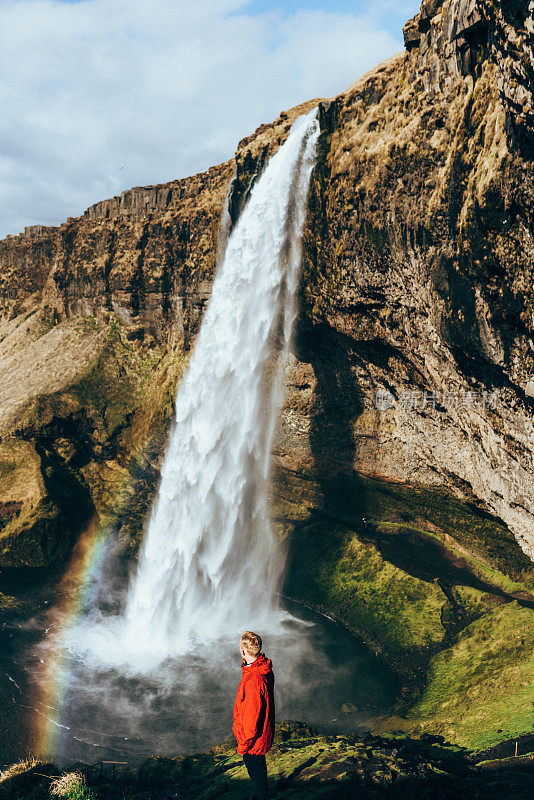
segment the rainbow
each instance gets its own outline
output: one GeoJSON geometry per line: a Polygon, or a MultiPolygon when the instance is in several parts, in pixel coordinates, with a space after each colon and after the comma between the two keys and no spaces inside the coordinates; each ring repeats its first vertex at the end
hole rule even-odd
{"type": "Polygon", "coordinates": [[[57,750],[58,738],[67,727],[61,723],[61,715],[69,679],[69,648],[70,634],[89,598],[89,591],[95,577],[100,573],[109,529],[102,527],[96,516],[79,537],[58,588],[59,602],[51,608],[47,622],[46,635],[39,648],[42,653],[35,688],[35,693],[32,704],[35,714],[31,739],[31,749],[41,758],[53,758],[57,750]]]}

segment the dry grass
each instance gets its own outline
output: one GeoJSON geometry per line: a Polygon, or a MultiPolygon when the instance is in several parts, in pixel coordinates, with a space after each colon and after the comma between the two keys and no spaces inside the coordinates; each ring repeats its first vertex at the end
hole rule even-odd
{"type": "Polygon", "coordinates": [[[65,774],[53,781],[50,787],[50,794],[54,797],[66,798],[68,800],[89,800],[93,797],[93,793],[88,788],[85,781],[85,776],[79,771],[72,771],[65,774]]]}
{"type": "Polygon", "coordinates": [[[22,760],[8,767],[4,770],[0,772],[0,783],[4,782],[16,776],[34,768],[43,762],[41,762],[35,758],[29,758],[31,759],[22,760]]]}

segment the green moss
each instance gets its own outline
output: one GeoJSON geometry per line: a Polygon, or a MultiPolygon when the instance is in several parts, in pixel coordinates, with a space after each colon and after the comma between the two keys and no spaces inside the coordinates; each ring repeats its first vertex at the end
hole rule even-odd
{"type": "MultiPolygon", "coordinates": [[[[104,428],[102,433],[105,438],[111,437],[122,428],[129,425],[134,414],[144,413],[143,408],[147,401],[158,410],[163,406],[172,408],[172,400],[165,386],[161,385],[161,365],[167,366],[169,362],[174,362],[171,354],[165,354],[162,348],[158,346],[149,349],[127,340],[124,331],[116,318],[112,316],[108,328],[109,340],[107,345],[94,361],[70,389],[82,406],[90,410],[92,416],[103,422],[104,428]]],[[[177,386],[173,381],[172,394],[177,386]]]]}
{"type": "Polygon", "coordinates": [[[19,517],[12,520],[0,531],[0,565],[10,567],[24,566],[35,567],[47,566],[66,557],[70,548],[70,537],[64,527],[61,511],[53,502],[45,499],[33,509],[29,510],[19,517]]]}
{"type": "MultiPolygon", "coordinates": [[[[139,383],[138,404],[120,435],[120,446],[124,456],[120,469],[110,470],[105,463],[100,467],[107,472],[102,476],[103,492],[96,500],[101,518],[104,522],[116,525],[121,528],[124,540],[128,542],[128,550],[133,554],[139,545],[145,527],[146,517],[159,482],[159,471],[154,467],[164,450],[173,411],[177,384],[188,360],[178,352],[170,351],[155,363],[155,356],[147,368],[146,377],[139,383]]],[[[98,465],[92,464],[90,474],[85,470],[87,480],[94,488],[98,482],[94,469],[98,469],[98,465]]]]}
{"type": "Polygon", "coordinates": [[[418,675],[419,687],[406,697],[405,716],[367,721],[376,731],[400,730],[439,733],[456,742],[479,748],[528,731],[532,728],[534,627],[532,610],[519,605],[506,593],[531,587],[529,562],[508,530],[498,520],[444,493],[360,476],[331,478],[325,487],[307,476],[280,473],[278,477],[276,512],[289,546],[285,593],[322,608],[360,634],[404,674],[418,675]],[[497,568],[507,557],[510,561],[513,578],[497,568]]]}
{"type": "Polygon", "coordinates": [[[442,640],[444,632],[440,620],[440,612],[445,600],[443,594],[439,588],[414,578],[383,559],[373,545],[361,543],[356,536],[352,536],[343,556],[337,564],[333,574],[334,591],[331,596],[333,600],[346,601],[350,598],[344,616],[355,624],[359,621],[366,629],[382,637],[386,645],[405,651],[427,647],[442,640]]]}
{"type": "Polygon", "coordinates": [[[517,543],[512,533],[501,520],[484,511],[455,497],[448,492],[439,488],[431,489],[415,485],[390,483],[366,476],[359,475],[356,480],[365,496],[365,507],[369,520],[381,523],[413,524],[416,529],[438,537],[446,543],[448,535],[459,544],[471,550],[473,561],[478,554],[481,566],[494,570],[519,582],[529,582],[534,588],[534,567],[517,543]],[[488,563],[482,564],[480,558],[488,563]]]}
{"type": "MultiPolygon", "coordinates": [[[[273,795],[275,786],[277,796],[296,798],[315,798],[352,797],[361,794],[364,774],[366,784],[374,790],[385,790],[399,778],[406,778],[415,773],[426,778],[439,774],[446,777],[465,767],[465,754],[462,750],[441,741],[369,737],[363,740],[356,735],[340,736],[319,734],[301,723],[286,722],[277,724],[274,746],[267,756],[269,782],[273,795]],[[400,745],[404,747],[402,759],[397,759],[400,745]]],[[[249,779],[241,758],[235,751],[235,743],[231,741],[217,746],[206,753],[184,758],[150,758],[138,768],[138,776],[143,787],[156,786],[165,792],[165,787],[179,787],[184,797],[207,798],[222,796],[241,800],[250,790],[249,779]]]]}
{"type": "Polygon", "coordinates": [[[443,733],[461,743],[476,749],[482,749],[505,739],[531,732],[534,719],[534,635],[533,612],[512,602],[487,612],[462,631],[451,646],[432,658],[423,695],[406,716],[411,720],[417,719],[427,729],[443,733]]]}
{"type": "MultiPolygon", "coordinates": [[[[385,522],[379,519],[371,520],[380,528],[390,531],[412,531],[422,537],[434,539],[446,545],[445,552],[447,551],[466,562],[470,570],[481,580],[493,585],[496,589],[500,589],[508,593],[532,588],[531,569],[527,566],[521,573],[523,580],[519,581],[511,579],[486,561],[482,561],[478,553],[467,550],[450,536],[441,532],[436,532],[433,525],[427,522],[425,527],[418,527],[409,524],[397,522],[385,522]]],[[[512,546],[512,550],[520,546],[516,543],[512,546]]],[[[518,556],[514,551],[512,556],[518,556]]],[[[420,525],[425,525],[423,520],[420,525]]]]}
{"type": "MultiPolygon", "coordinates": [[[[521,798],[530,796],[531,774],[511,758],[491,763],[498,768],[491,771],[474,768],[465,749],[446,741],[442,736],[425,735],[418,737],[397,734],[388,736],[324,735],[297,722],[277,723],[274,745],[267,755],[269,795],[296,800],[348,800],[353,797],[390,799],[409,796],[410,800],[441,800],[445,797],[496,797],[521,798]]],[[[65,768],[59,776],[57,767],[35,761],[17,765],[0,775],[0,796],[16,797],[20,800],[44,800],[51,797],[65,797],[71,800],[85,800],[90,797],[141,800],[158,797],[204,800],[223,796],[229,800],[242,800],[250,794],[250,782],[241,757],[235,751],[235,741],[229,740],[204,753],[171,758],[153,757],[138,766],[120,766],[112,772],[108,769],[96,770],[80,764],[65,768]]]]}
{"type": "Polygon", "coordinates": [[[493,595],[489,595],[474,588],[465,586],[450,587],[450,592],[453,597],[456,615],[460,617],[462,622],[461,628],[465,627],[469,624],[490,611],[495,607],[496,602],[501,602],[500,599],[493,595]]]}
{"type": "Polygon", "coordinates": [[[415,578],[384,559],[373,544],[361,542],[355,534],[345,528],[327,523],[316,523],[302,528],[292,535],[289,568],[286,578],[286,593],[325,608],[338,618],[408,665],[414,654],[441,642],[445,633],[441,620],[441,611],[447,600],[440,588],[415,578]]]}
{"type": "MultiPolygon", "coordinates": [[[[470,503],[460,500],[441,488],[430,488],[417,485],[392,482],[356,473],[351,475],[341,474],[322,483],[306,481],[315,484],[312,500],[312,504],[340,522],[357,530],[362,529],[362,519],[366,519],[366,525],[391,533],[407,531],[440,542],[451,557],[464,559],[469,567],[479,578],[506,592],[534,589],[534,565],[522,550],[511,532],[501,520],[470,503]]],[[[281,475],[279,479],[283,484],[287,479],[281,475]]]]}

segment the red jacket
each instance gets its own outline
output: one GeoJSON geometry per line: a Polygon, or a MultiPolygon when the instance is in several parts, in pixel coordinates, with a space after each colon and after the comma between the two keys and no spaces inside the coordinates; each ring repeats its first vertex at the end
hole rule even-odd
{"type": "Polygon", "coordinates": [[[271,747],[274,735],[275,710],[274,693],[274,675],[272,671],[272,662],[261,653],[251,665],[242,665],[242,676],[236,695],[233,712],[233,732],[237,740],[237,749],[240,754],[264,755],[271,747]]]}

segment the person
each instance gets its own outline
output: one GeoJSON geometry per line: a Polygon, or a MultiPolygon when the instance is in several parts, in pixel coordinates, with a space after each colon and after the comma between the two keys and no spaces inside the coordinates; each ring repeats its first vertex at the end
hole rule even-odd
{"type": "Polygon", "coordinates": [[[262,639],[258,634],[246,630],[240,638],[240,650],[242,658],[242,677],[237,690],[233,712],[233,732],[237,742],[237,751],[243,756],[243,760],[252,784],[251,800],[264,800],[267,796],[267,772],[265,756],[272,744],[274,736],[275,710],[274,691],[274,678],[271,659],[265,657],[262,648],[262,639]]]}

